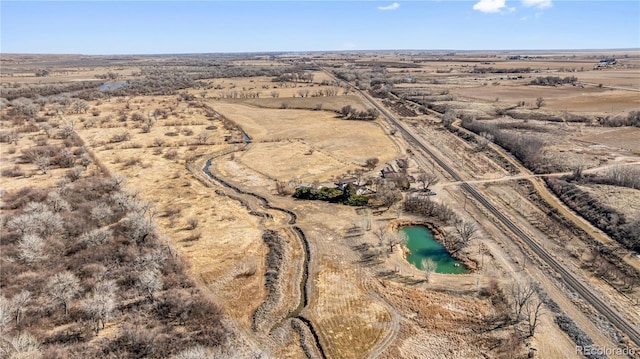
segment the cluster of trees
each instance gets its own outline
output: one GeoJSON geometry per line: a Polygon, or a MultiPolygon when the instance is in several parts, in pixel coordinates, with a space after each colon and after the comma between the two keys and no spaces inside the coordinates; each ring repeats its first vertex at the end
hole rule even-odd
{"type": "Polygon", "coordinates": [[[103,74],[99,74],[95,75],[96,78],[101,79],[116,80],[121,76],[116,72],[110,71],[108,72],[103,74]]]}
{"type": "Polygon", "coordinates": [[[603,175],[586,175],[577,177],[574,169],[573,179],[591,182],[591,183],[604,184],[631,188],[636,189],[640,189],[640,167],[624,166],[615,166],[603,175]]]}
{"type": "Polygon", "coordinates": [[[27,98],[22,97],[12,100],[10,103],[10,112],[12,115],[29,117],[33,117],[38,113],[40,109],[40,105],[35,103],[31,100],[27,98]]]}
{"type": "Polygon", "coordinates": [[[292,67],[288,66],[257,67],[253,66],[241,66],[229,64],[223,61],[219,63],[198,60],[188,66],[173,64],[169,61],[165,64],[149,66],[143,66],[135,78],[129,80],[125,86],[105,91],[108,95],[121,96],[148,95],[173,95],[186,88],[201,88],[205,89],[213,88],[214,84],[204,84],[198,80],[206,79],[232,77],[278,76],[291,71],[292,67]]]}
{"type": "Polygon", "coordinates": [[[626,117],[622,116],[610,116],[598,118],[598,123],[603,126],[611,127],[615,127],[630,126],[640,127],[640,111],[631,111],[626,117]]]}
{"type": "Polygon", "coordinates": [[[97,81],[87,81],[69,82],[57,84],[34,84],[16,88],[2,88],[2,97],[10,101],[22,97],[32,99],[56,95],[69,92],[73,92],[91,89],[97,89],[103,82],[95,80],[97,81]]]}
{"type": "Polygon", "coordinates": [[[309,83],[313,82],[314,76],[312,72],[307,72],[303,70],[297,70],[299,71],[286,72],[279,75],[273,78],[273,82],[300,82],[309,83]]]}
{"type": "Polygon", "coordinates": [[[533,70],[532,69],[528,67],[524,68],[504,68],[484,67],[480,67],[474,66],[472,72],[473,73],[482,73],[480,74],[489,73],[529,73],[533,70]]]}
{"type": "Polygon", "coordinates": [[[553,86],[565,84],[575,84],[578,80],[578,78],[574,76],[568,76],[563,78],[556,76],[548,76],[544,77],[538,77],[535,79],[531,80],[530,85],[549,86],[553,86]]]}
{"type": "Polygon", "coordinates": [[[601,203],[594,198],[587,192],[580,189],[575,183],[569,182],[569,179],[547,178],[546,181],[552,191],[565,203],[571,208],[597,227],[602,230],[625,247],[630,250],[640,253],[640,218],[629,222],[623,214],[615,209],[601,203]]]}
{"type": "Polygon", "coordinates": [[[549,170],[544,160],[543,149],[545,144],[544,141],[534,136],[512,133],[501,130],[495,125],[475,120],[466,117],[462,122],[463,127],[478,134],[484,133],[485,138],[492,138],[495,143],[509,151],[529,169],[537,173],[542,173],[549,170]]]}
{"type": "Polygon", "coordinates": [[[285,245],[284,240],[279,233],[273,230],[265,230],[262,235],[262,239],[267,246],[268,250],[266,257],[265,286],[268,293],[268,297],[255,311],[253,317],[253,331],[259,331],[264,325],[269,323],[270,316],[268,314],[272,311],[279,301],[281,294],[279,290],[279,283],[282,279],[282,267],[285,254],[285,245]]]}
{"type": "Polygon", "coordinates": [[[379,113],[376,109],[370,108],[366,110],[360,111],[354,108],[350,104],[342,107],[339,113],[343,118],[351,120],[374,120],[379,117],[379,113]]]}
{"type": "Polygon", "coordinates": [[[186,267],[165,239],[158,234],[154,222],[155,211],[152,204],[139,199],[135,193],[126,192],[122,177],[104,177],[96,170],[72,182],[63,179],[52,189],[25,188],[4,195],[2,209],[6,224],[0,236],[0,334],[12,344],[9,355],[20,357],[117,357],[121,358],[166,357],[194,347],[215,347],[226,341],[227,331],[221,323],[222,311],[200,292],[186,273],[186,267]],[[101,330],[110,325],[115,326],[113,334],[97,340],[92,340],[101,330]]]}
{"type": "Polygon", "coordinates": [[[545,314],[544,307],[544,302],[541,298],[544,294],[537,283],[533,282],[523,282],[513,281],[506,291],[499,287],[496,282],[491,282],[488,288],[482,290],[481,294],[489,296],[493,304],[497,310],[496,316],[490,320],[500,326],[513,326],[515,338],[520,344],[524,338],[533,337],[540,323],[541,316],[545,314]]]}
{"type": "Polygon", "coordinates": [[[616,166],[611,169],[605,176],[605,181],[610,184],[637,189],[640,189],[640,168],[636,167],[624,166],[616,166]]]}
{"type": "Polygon", "coordinates": [[[35,76],[38,77],[45,77],[50,75],[50,71],[46,69],[37,69],[35,72],[35,76]]]}
{"type": "Polygon", "coordinates": [[[319,189],[310,187],[303,187],[297,188],[293,195],[293,197],[297,199],[316,200],[327,201],[333,203],[339,203],[352,206],[363,206],[367,204],[369,200],[369,198],[363,195],[358,195],[356,192],[356,187],[352,184],[347,184],[342,191],[336,188],[324,187],[319,189]]]}
{"type": "Polygon", "coordinates": [[[221,99],[246,99],[259,98],[262,93],[258,91],[238,90],[228,90],[226,91],[219,91],[217,97],[221,99]]]}
{"type": "Polygon", "coordinates": [[[456,218],[455,212],[446,204],[433,201],[427,196],[420,196],[418,197],[409,197],[404,203],[404,210],[410,213],[414,213],[426,217],[437,219],[444,223],[448,222],[456,218]]]}

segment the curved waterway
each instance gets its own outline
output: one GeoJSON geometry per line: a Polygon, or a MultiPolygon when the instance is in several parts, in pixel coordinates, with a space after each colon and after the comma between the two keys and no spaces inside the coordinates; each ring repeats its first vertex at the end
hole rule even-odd
{"type": "Polygon", "coordinates": [[[406,245],[410,252],[407,256],[407,260],[418,268],[422,270],[422,259],[429,258],[438,263],[435,272],[447,274],[460,274],[467,273],[466,267],[450,255],[448,251],[437,241],[433,237],[432,233],[426,228],[422,226],[407,226],[400,229],[406,233],[409,239],[406,245]]]}

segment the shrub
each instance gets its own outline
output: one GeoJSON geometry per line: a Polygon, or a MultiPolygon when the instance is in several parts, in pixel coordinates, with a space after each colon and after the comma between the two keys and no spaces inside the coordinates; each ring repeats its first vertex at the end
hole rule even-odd
{"type": "Polygon", "coordinates": [[[118,134],[113,135],[110,139],[109,142],[111,143],[115,143],[127,141],[131,138],[129,132],[125,131],[125,132],[118,134]]]}

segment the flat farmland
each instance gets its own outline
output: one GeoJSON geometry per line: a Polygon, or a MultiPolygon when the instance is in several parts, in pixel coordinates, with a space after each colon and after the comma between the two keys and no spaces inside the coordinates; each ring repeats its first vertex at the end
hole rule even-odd
{"type": "Polygon", "coordinates": [[[624,129],[609,129],[603,130],[596,134],[592,134],[578,138],[580,140],[596,144],[604,145],[615,148],[621,148],[629,150],[636,153],[640,153],[640,128],[626,128],[624,129]]]}
{"type": "Polygon", "coordinates": [[[640,108],[640,94],[635,92],[597,88],[592,86],[581,87],[568,85],[556,87],[501,84],[497,86],[492,85],[476,87],[468,87],[453,89],[451,93],[471,99],[477,99],[487,101],[493,101],[497,98],[499,102],[514,103],[524,101],[533,107],[536,100],[539,96],[545,99],[545,108],[557,111],[568,111],[578,113],[611,113],[612,109],[614,114],[629,112],[640,108]]]}
{"type": "MultiPolygon", "coordinates": [[[[314,148],[344,163],[361,164],[373,154],[379,154],[381,162],[390,160],[398,155],[399,151],[380,126],[374,122],[360,121],[347,121],[337,118],[335,113],[323,111],[266,109],[243,105],[228,103],[221,101],[210,102],[219,112],[235,121],[257,142],[265,142],[280,141],[292,139],[301,139],[314,148]]],[[[286,158],[290,155],[289,150],[285,150],[280,153],[286,158]]]]}

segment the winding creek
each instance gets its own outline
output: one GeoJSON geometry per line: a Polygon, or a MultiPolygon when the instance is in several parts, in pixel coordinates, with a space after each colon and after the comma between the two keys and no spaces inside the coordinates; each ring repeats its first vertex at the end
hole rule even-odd
{"type": "MultiPolygon", "coordinates": [[[[212,180],[219,183],[223,186],[230,189],[239,194],[251,196],[259,200],[262,206],[267,209],[283,212],[288,215],[290,228],[302,245],[305,255],[304,254],[303,268],[300,285],[300,289],[301,293],[299,303],[296,308],[283,319],[282,323],[288,319],[297,319],[307,327],[313,338],[314,343],[322,359],[326,358],[326,356],[317,333],[312,323],[308,318],[304,317],[301,313],[308,305],[308,289],[309,263],[311,258],[310,247],[304,231],[299,227],[295,225],[297,221],[297,215],[293,212],[287,209],[272,206],[266,198],[255,193],[244,191],[213,174],[210,169],[211,163],[211,158],[206,163],[202,170],[205,175],[212,180]]],[[[245,142],[245,146],[251,143],[250,137],[243,131],[245,142]]]]}

